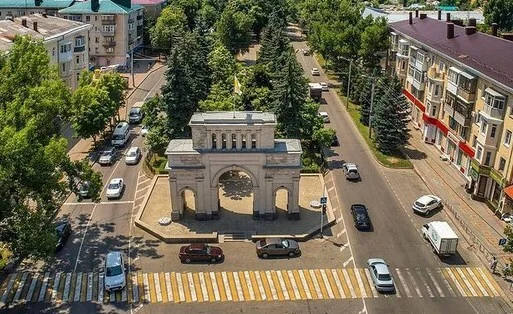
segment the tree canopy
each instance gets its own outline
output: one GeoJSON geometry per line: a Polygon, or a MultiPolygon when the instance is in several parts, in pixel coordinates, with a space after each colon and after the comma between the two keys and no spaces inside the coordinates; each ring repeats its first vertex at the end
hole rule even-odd
{"type": "Polygon", "coordinates": [[[483,14],[485,18],[485,23],[489,25],[493,23],[497,23],[499,29],[506,32],[513,30],[513,0],[489,0],[485,2],[483,14]]]}

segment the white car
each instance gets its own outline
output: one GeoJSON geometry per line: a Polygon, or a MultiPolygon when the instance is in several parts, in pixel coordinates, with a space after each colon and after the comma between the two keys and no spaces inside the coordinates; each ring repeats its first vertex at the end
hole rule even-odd
{"type": "Polygon", "coordinates": [[[412,208],[414,212],[420,213],[426,215],[427,215],[432,211],[438,208],[443,204],[441,204],[441,200],[439,197],[432,195],[425,195],[423,196],[422,196],[414,202],[412,208]]]}
{"type": "Polygon", "coordinates": [[[371,277],[373,284],[378,292],[393,292],[395,289],[395,285],[388,266],[384,260],[380,258],[370,258],[367,262],[368,267],[371,277]]]}
{"type": "Polygon", "coordinates": [[[143,137],[147,135],[149,130],[148,126],[143,125],[141,128],[140,134],[142,135],[140,136],[144,136],[143,137]]]}
{"type": "Polygon", "coordinates": [[[320,72],[318,68],[312,68],[311,73],[313,76],[319,76],[320,74],[320,72]]]}
{"type": "Polygon", "coordinates": [[[327,83],[323,82],[320,83],[320,84],[322,88],[322,91],[329,91],[329,85],[327,83]]]}
{"type": "Polygon", "coordinates": [[[136,165],[139,161],[141,158],[142,154],[140,149],[141,148],[133,146],[135,147],[131,147],[126,154],[125,159],[125,163],[128,165],[136,165]]]}
{"type": "Polygon", "coordinates": [[[110,182],[107,188],[106,195],[108,199],[120,198],[122,193],[124,189],[124,182],[122,178],[115,178],[110,181],[110,182]]]}
{"type": "Polygon", "coordinates": [[[105,263],[104,276],[104,282],[105,290],[109,292],[111,291],[122,290],[126,285],[126,271],[124,263],[124,259],[122,253],[118,251],[112,251],[107,254],[105,263]]]}
{"type": "Polygon", "coordinates": [[[324,123],[330,123],[330,120],[327,112],[319,112],[319,116],[322,118],[324,123]]]}
{"type": "Polygon", "coordinates": [[[359,180],[360,178],[357,165],[354,163],[344,163],[342,167],[342,168],[347,180],[359,180]]]}

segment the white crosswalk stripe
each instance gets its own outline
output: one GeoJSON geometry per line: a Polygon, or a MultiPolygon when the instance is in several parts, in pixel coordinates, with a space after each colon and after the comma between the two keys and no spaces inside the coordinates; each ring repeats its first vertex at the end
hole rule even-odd
{"type": "Polygon", "coordinates": [[[132,288],[133,286],[132,293],[132,297],[135,303],[139,302],[139,292],[138,285],[137,274],[132,274],[131,279],[132,277],[132,288]]]}
{"type": "Polygon", "coordinates": [[[204,301],[208,301],[209,300],[208,293],[206,285],[205,276],[204,278],[204,273],[201,272],[197,275],[199,275],[200,283],[200,287],[202,292],[202,296],[204,301]]]}
{"type": "Polygon", "coordinates": [[[58,289],[60,282],[61,274],[62,274],[61,272],[57,272],[55,275],[54,280],[52,291],[51,299],[52,301],[56,301],[58,289]]]}
{"type": "Polygon", "coordinates": [[[221,274],[222,276],[223,284],[225,288],[226,296],[227,294],[227,299],[228,301],[232,301],[233,299],[231,294],[231,290],[228,288],[230,287],[228,281],[227,277],[227,273],[226,272],[222,272],[221,274]]]}
{"type": "Polygon", "coordinates": [[[343,274],[345,281],[347,284],[349,288],[350,293],[352,298],[356,298],[356,296],[354,288],[351,281],[348,273],[346,269],[342,269],[343,274]]]}
{"type": "Polygon", "coordinates": [[[346,298],[346,295],[339,277],[336,269],[332,269],[331,271],[338,291],[341,297],[342,298],[346,298]]]}
{"type": "Polygon", "coordinates": [[[237,294],[239,302],[240,301],[244,301],[244,296],[241,285],[239,278],[239,276],[238,272],[233,272],[234,281],[236,286],[237,294]]]}
{"type": "Polygon", "coordinates": [[[183,286],[182,278],[180,273],[175,273],[177,284],[179,296],[179,301],[181,302],[185,301],[184,284],[183,286]]]}
{"type": "Polygon", "coordinates": [[[77,275],[75,287],[74,301],[76,302],[80,301],[81,288],[82,278],[82,273],[78,273],[77,275]]]}
{"type": "Polygon", "coordinates": [[[402,286],[405,291],[407,297],[409,298],[413,297],[411,292],[400,270],[396,268],[395,270],[397,274],[402,286]]]}
{"type": "Polygon", "coordinates": [[[255,275],[256,280],[260,295],[261,295],[262,300],[266,300],[267,298],[265,291],[264,285],[261,278],[260,273],[261,272],[257,271],[256,270],[255,275]]]}
{"type": "Polygon", "coordinates": [[[470,275],[472,279],[479,289],[484,296],[489,296],[488,292],[486,290],[481,283],[477,278],[473,271],[468,267],[466,269],[467,271],[470,275]]]}
{"type": "Polygon", "coordinates": [[[30,286],[25,299],[27,300],[25,301],[31,301],[32,298],[36,287],[36,285],[38,281],[38,274],[34,275],[31,281],[30,286]]]}
{"type": "Polygon", "coordinates": [[[501,296],[500,295],[488,278],[481,268],[478,268],[477,270],[487,285],[492,291],[495,297],[501,296]]]}
{"type": "Polygon", "coordinates": [[[444,283],[445,285],[445,287],[447,287],[452,297],[456,297],[456,294],[452,288],[448,281],[443,274],[441,269],[437,268],[437,272],[444,283]]]}
{"type": "Polygon", "coordinates": [[[87,276],[87,286],[86,301],[90,301],[92,300],[93,290],[93,273],[91,272],[89,272],[87,276]]]}
{"type": "Polygon", "coordinates": [[[72,275],[73,274],[69,273],[67,274],[66,274],[64,290],[63,298],[63,302],[68,302],[69,295],[70,291],[71,281],[72,275]]]}
{"type": "Polygon", "coordinates": [[[209,274],[212,281],[212,285],[214,294],[215,301],[220,301],[221,299],[219,289],[219,287],[217,283],[217,279],[215,274],[214,272],[210,272],[209,274]]]}
{"type": "Polygon", "coordinates": [[[167,295],[170,302],[174,300],[173,291],[171,286],[171,282],[170,273],[168,272],[166,272],[164,276],[165,276],[166,288],[167,295]]]}
{"type": "Polygon", "coordinates": [[[162,302],[162,295],[160,283],[159,275],[158,273],[154,273],[153,275],[155,288],[156,292],[157,303],[158,302],[162,302]]]}
{"type": "Polygon", "coordinates": [[[40,302],[44,301],[45,296],[47,291],[48,279],[49,281],[50,273],[48,272],[46,272],[44,276],[43,282],[40,291],[38,298],[38,302],[40,302]]]}
{"type": "Polygon", "coordinates": [[[98,300],[101,304],[104,300],[104,272],[100,273],[98,279],[99,277],[98,284],[98,300]]]}
{"type": "Polygon", "coordinates": [[[429,297],[434,297],[434,295],[430,287],[425,279],[422,275],[419,269],[416,269],[417,274],[421,281],[428,293],[429,297]]]}
{"type": "Polygon", "coordinates": [[[266,276],[268,283],[270,287],[271,293],[274,300],[278,300],[277,290],[276,289],[273,281],[271,276],[271,272],[269,271],[265,271],[266,276]]]}
{"type": "Polygon", "coordinates": [[[409,268],[406,268],[406,272],[409,278],[410,278],[410,282],[411,282],[414,288],[417,293],[418,297],[423,297],[419,288],[416,283],[414,278],[409,268]]]}
{"type": "Polygon", "coordinates": [[[437,291],[439,296],[441,297],[445,297],[445,295],[443,291],[440,287],[440,286],[437,281],[434,277],[433,274],[429,268],[426,268],[426,271],[431,281],[434,285],[437,291]]]}
{"type": "Polygon", "coordinates": [[[29,273],[24,273],[22,276],[22,277],[17,290],[14,296],[13,301],[16,302],[20,298],[22,290],[27,278],[28,274],[29,273]]]}
{"type": "Polygon", "coordinates": [[[301,299],[301,295],[300,294],[299,289],[295,280],[295,278],[292,271],[288,269],[287,274],[289,278],[293,289],[294,297],[297,300],[301,299]]]}
{"type": "Polygon", "coordinates": [[[246,281],[248,288],[250,296],[250,300],[255,300],[255,296],[253,288],[251,281],[250,276],[248,271],[244,271],[244,277],[246,281]]]}
{"type": "Polygon", "coordinates": [[[446,269],[450,277],[456,286],[456,287],[462,296],[466,297],[467,295],[464,290],[460,283],[459,282],[456,278],[451,269],[449,268],[446,269]]]}
{"type": "Polygon", "coordinates": [[[289,300],[290,298],[287,289],[285,285],[284,279],[282,275],[281,271],[276,271],[279,281],[280,287],[284,296],[285,300],[289,300]]]}
{"type": "Polygon", "coordinates": [[[362,297],[366,298],[367,296],[366,290],[363,284],[363,282],[359,270],[355,268],[354,270],[356,277],[358,285],[359,286],[362,297]]]}
{"type": "Polygon", "coordinates": [[[309,273],[315,289],[316,294],[319,299],[323,299],[324,298],[322,294],[322,292],[316,277],[314,271],[315,270],[309,270],[309,273]]]}
{"type": "Polygon", "coordinates": [[[307,299],[312,299],[312,296],[307,283],[306,280],[303,270],[299,270],[298,272],[300,277],[300,280],[306,295],[307,299]]]}
{"type": "Polygon", "coordinates": [[[372,292],[374,298],[380,297],[379,296],[378,291],[376,289],[373,283],[370,272],[366,267],[365,271],[366,277],[372,292]]]}

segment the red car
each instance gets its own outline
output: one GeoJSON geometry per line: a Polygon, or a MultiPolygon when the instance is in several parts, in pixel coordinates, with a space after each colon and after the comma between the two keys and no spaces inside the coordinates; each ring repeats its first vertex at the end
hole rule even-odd
{"type": "Polygon", "coordinates": [[[202,243],[194,243],[187,246],[182,246],[180,250],[179,257],[182,263],[189,263],[199,261],[206,261],[214,263],[224,259],[224,254],[221,248],[202,243]]]}

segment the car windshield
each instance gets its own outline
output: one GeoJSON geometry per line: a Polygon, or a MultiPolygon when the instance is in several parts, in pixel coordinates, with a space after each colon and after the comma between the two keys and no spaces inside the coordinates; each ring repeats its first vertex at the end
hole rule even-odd
{"type": "Polygon", "coordinates": [[[135,116],[139,115],[139,112],[141,111],[137,110],[133,110],[130,112],[130,116],[135,116]]]}
{"type": "Polygon", "coordinates": [[[113,137],[114,140],[120,140],[124,138],[124,135],[122,134],[114,134],[113,137]]]}
{"type": "Polygon", "coordinates": [[[285,249],[286,248],[290,246],[290,245],[289,241],[285,239],[284,238],[281,242],[281,243],[285,249]]]}
{"type": "Polygon", "coordinates": [[[130,157],[135,157],[137,155],[135,150],[133,151],[129,151],[127,156],[130,157]]]}
{"type": "Polygon", "coordinates": [[[366,221],[366,215],[363,213],[357,213],[357,216],[356,217],[358,221],[366,221]]]}
{"type": "Polygon", "coordinates": [[[89,186],[89,184],[90,183],[86,182],[82,184],[81,183],[80,190],[84,191],[87,190],[88,190],[89,186]]]}
{"type": "Polygon", "coordinates": [[[106,269],[106,275],[107,277],[116,276],[122,274],[122,267],[119,265],[115,266],[109,267],[106,269]]]}
{"type": "Polygon", "coordinates": [[[119,187],[119,183],[110,183],[108,187],[108,189],[118,189],[119,187]]]}
{"type": "Polygon", "coordinates": [[[391,279],[390,274],[378,274],[378,279],[383,281],[387,281],[391,279]]]}
{"type": "Polygon", "coordinates": [[[112,155],[112,151],[103,151],[102,154],[102,156],[108,156],[112,155]]]}
{"type": "Polygon", "coordinates": [[[424,207],[427,206],[423,203],[416,201],[415,204],[420,207],[424,207]]]}

